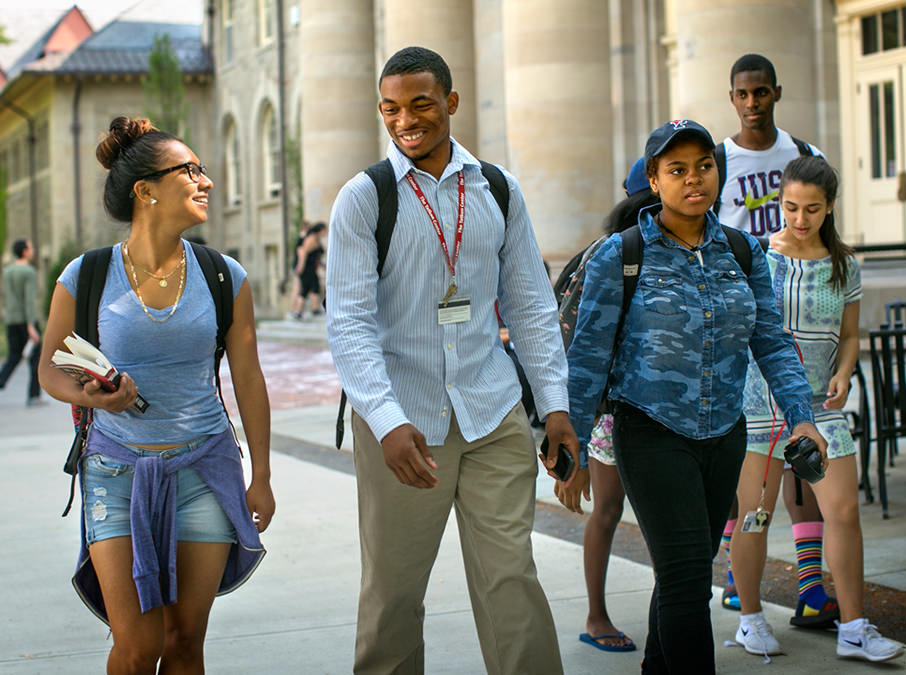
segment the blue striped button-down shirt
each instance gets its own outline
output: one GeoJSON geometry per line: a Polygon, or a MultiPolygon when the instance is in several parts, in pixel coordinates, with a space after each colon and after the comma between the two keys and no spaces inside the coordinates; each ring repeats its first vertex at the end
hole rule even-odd
{"type": "Polygon", "coordinates": [[[453,410],[465,440],[476,440],[493,431],[522,396],[516,372],[499,339],[496,300],[531,385],[539,415],[567,409],[566,362],[558,326],[556,304],[518,184],[510,174],[505,173],[509,187],[509,216],[507,225],[476,159],[454,141],[452,157],[439,180],[415,167],[391,142],[387,151],[398,185],[398,217],[382,274],[378,279],[375,234],[379,206],[375,186],[363,172],[356,175],[340,190],[331,214],[327,262],[327,337],[343,387],[357,413],[363,417],[378,440],[403,423],[411,423],[423,433],[430,446],[444,443],[453,410]],[[439,325],[437,309],[451,282],[441,245],[429,218],[404,176],[411,171],[441,224],[452,257],[455,238],[458,190],[457,171],[465,172],[465,216],[461,250],[456,269],[457,298],[470,298],[472,315],[469,322],[439,325]]]}

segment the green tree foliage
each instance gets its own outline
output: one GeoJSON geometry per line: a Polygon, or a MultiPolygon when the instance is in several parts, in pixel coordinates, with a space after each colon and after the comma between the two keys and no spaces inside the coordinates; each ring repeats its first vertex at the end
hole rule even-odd
{"type": "Polygon", "coordinates": [[[6,247],[7,231],[7,184],[6,167],[0,164],[0,251],[4,251],[6,247]]]}
{"type": "Polygon", "coordinates": [[[183,76],[177,56],[173,49],[168,34],[155,37],[154,45],[149,56],[148,75],[144,83],[146,98],[146,115],[158,129],[183,137],[188,143],[186,123],[188,116],[189,105],[185,98],[185,89],[183,76]]]}
{"type": "Polygon", "coordinates": [[[0,27],[0,45],[7,44],[9,44],[13,41],[10,39],[5,35],[4,28],[1,24],[0,27]]]}
{"type": "Polygon", "coordinates": [[[287,178],[289,185],[289,193],[288,191],[291,228],[289,245],[294,244],[299,227],[304,220],[304,204],[301,141],[301,134],[298,129],[295,135],[287,138],[284,150],[287,169],[287,178]]]}
{"type": "Polygon", "coordinates": [[[45,294],[43,308],[44,312],[44,316],[48,316],[52,295],[55,288],[57,279],[69,262],[85,251],[72,240],[68,240],[62,245],[58,253],[56,258],[48,267],[45,274],[45,294]]]}

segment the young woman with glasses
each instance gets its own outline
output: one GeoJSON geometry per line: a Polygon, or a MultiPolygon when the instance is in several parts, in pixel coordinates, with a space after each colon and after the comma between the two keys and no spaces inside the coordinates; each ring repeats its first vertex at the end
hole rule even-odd
{"type": "Polygon", "coordinates": [[[82,549],[74,583],[88,607],[111,627],[113,641],[106,672],[181,672],[203,672],[203,645],[213,596],[235,589],[249,577],[264,554],[258,534],[267,528],[275,509],[269,470],[269,406],[264,379],[258,362],[251,293],[243,268],[225,256],[233,284],[233,321],[226,337],[226,351],[252,465],[251,483],[246,491],[238,447],[213,381],[217,323],[213,300],[193,251],[181,235],[207,218],[208,196],[213,184],[195,154],[182,141],[153,127],[148,120],[117,117],[96,149],[98,160],[108,171],[103,200],[110,217],[130,225],[125,241],[114,246],[98,311],[99,347],[123,375],[116,391],[105,391],[94,378],[80,383],[50,364],[52,356],[74,329],[76,291],[82,256],[71,262],[59,277],[53,295],[39,371],[42,387],[57,399],[93,409],[93,420],[79,468],[82,503],[82,549]],[[143,414],[131,409],[138,391],[150,405],[143,414]]]}

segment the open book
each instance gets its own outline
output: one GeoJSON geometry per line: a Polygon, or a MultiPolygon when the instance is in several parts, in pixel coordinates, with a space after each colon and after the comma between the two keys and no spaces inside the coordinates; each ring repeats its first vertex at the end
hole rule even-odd
{"type": "MultiPolygon", "coordinates": [[[[68,373],[80,383],[87,382],[89,378],[97,380],[106,391],[116,391],[121,375],[102,352],[88,341],[74,333],[64,339],[64,343],[70,352],[57,349],[54,353],[51,360],[52,365],[68,373]]],[[[148,402],[139,394],[131,410],[143,414],[149,406],[148,402]]]]}

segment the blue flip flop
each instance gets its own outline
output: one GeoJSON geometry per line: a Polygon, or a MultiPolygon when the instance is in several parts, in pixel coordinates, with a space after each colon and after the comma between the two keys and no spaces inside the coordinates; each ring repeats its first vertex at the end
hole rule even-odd
{"type": "Polygon", "coordinates": [[[609,634],[601,634],[593,636],[588,633],[580,633],[579,640],[603,651],[614,652],[627,652],[636,650],[636,645],[623,632],[609,634]],[[596,641],[603,638],[610,638],[629,639],[630,643],[626,645],[610,645],[602,644],[596,641]]]}

